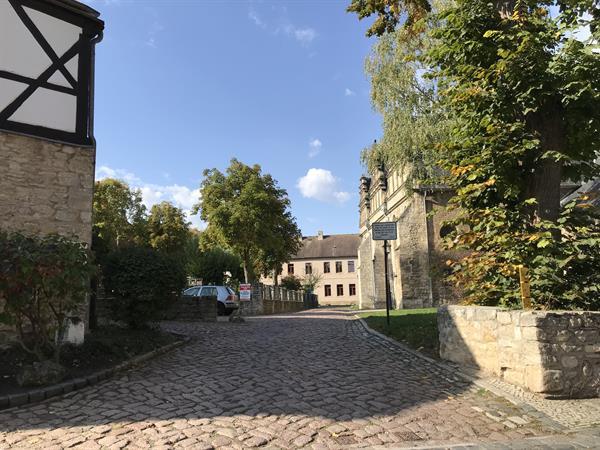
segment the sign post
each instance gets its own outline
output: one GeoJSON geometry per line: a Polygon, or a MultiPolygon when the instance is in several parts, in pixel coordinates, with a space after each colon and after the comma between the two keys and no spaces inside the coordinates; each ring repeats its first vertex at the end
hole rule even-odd
{"type": "Polygon", "coordinates": [[[518,266],[520,280],[520,288],[523,307],[525,309],[530,309],[532,308],[530,288],[529,271],[525,266],[522,265],[518,266]]]}
{"type": "Polygon", "coordinates": [[[390,327],[390,318],[391,300],[389,279],[388,258],[388,240],[397,240],[397,222],[377,222],[372,224],[372,240],[384,240],[384,261],[385,283],[386,311],[386,316],[388,331],[390,327]]]}

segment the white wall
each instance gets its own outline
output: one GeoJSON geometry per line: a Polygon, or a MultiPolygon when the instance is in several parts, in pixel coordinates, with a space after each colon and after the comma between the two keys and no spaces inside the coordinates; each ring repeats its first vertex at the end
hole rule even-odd
{"type": "MultiPolygon", "coordinates": [[[[0,69],[9,72],[35,79],[51,65],[51,60],[23,23],[7,0],[0,0],[0,69]]],[[[39,88],[9,119],[18,122],[71,132],[75,132],[77,103],[74,95],[39,88]]],[[[79,38],[81,28],[29,8],[24,8],[26,13],[41,32],[55,52],[60,58],[79,38]]],[[[27,88],[26,84],[0,79],[0,110],[2,110],[27,88]]],[[[65,77],[57,71],[50,77],[49,82],[66,87],[71,87],[65,77]]],[[[77,81],[78,58],[74,57],[67,65],[67,70],[77,81]]]]}

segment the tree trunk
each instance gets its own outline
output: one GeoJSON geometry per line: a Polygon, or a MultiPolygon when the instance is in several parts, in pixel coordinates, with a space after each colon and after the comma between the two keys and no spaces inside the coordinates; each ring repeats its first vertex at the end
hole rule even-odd
{"type": "Polygon", "coordinates": [[[250,257],[250,252],[251,251],[247,250],[243,252],[242,261],[243,259],[243,266],[245,282],[246,284],[251,283],[254,281],[254,269],[252,265],[252,261],[250,257]]]}
{"type": "MultiPolygon", "coordinates": [[[[551,158],[540,159],[544,153],[551,151],[564,152],[566,145],[566,127],[564,123],[564,112],[559,98],[552,98],[542,105],[538,111],[527,116],[526,122],[530,130],[537,134],[540,140],[541,153],[530,161],[532,172],[527,181],[526,198],[536,198],[537,206],[532,212],[537,219],[556,221],[560,213],[560,188],[562,172],[562,163],[551,158]]],[[[500,15],[504,20],[513,17],[518,4],[517,0],[496,0],[495,3],[500,15]]],[[[522,1],[519,12],[521,15],[527,13],[526,3],[522,1]]]]}
{"type": "Polygon", "coordinates": [[[560,200],[561,196],[560,187],[562,175],[562,163],[551,157],[540,159],[545,152],[552,151],[564,153],[567,143],[566,130],[562,105],[558,99],[554,98],[550,100],[536,112],[529,115],[526,121],[529,128],[539,136],[541,151],[536,161],[532,161],[532,173],[528,182],[526,192],[527,199],[533,197],[537,200],[535,214],[538,219],[556,221],[560,213],[560,200]]]}

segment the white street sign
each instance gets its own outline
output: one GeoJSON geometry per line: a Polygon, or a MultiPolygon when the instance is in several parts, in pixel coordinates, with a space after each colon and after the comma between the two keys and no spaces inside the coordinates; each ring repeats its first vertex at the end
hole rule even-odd
{"type": "Polygon", "coordinates": [[[251,301],[251,296],[252,288],[251,284],[240,284],[239,291],[240,295],[239,296],[240,301],[251,301]]]}

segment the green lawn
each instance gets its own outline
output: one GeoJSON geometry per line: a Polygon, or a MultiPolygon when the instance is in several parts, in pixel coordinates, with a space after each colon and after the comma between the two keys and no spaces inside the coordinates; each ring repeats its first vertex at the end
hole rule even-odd
{"type": "Polygon", "coordinates": [[[369,327],[395,339],[405,344],[410,347],[433,357],[439,358],[439,346],[437,322],[437,308],[426,308],[424,309],[400,310],[390,311],[390,329],[388,330],[385,311],[369,312],[363,312],[358,315],[365,320],[369,327]]]}

